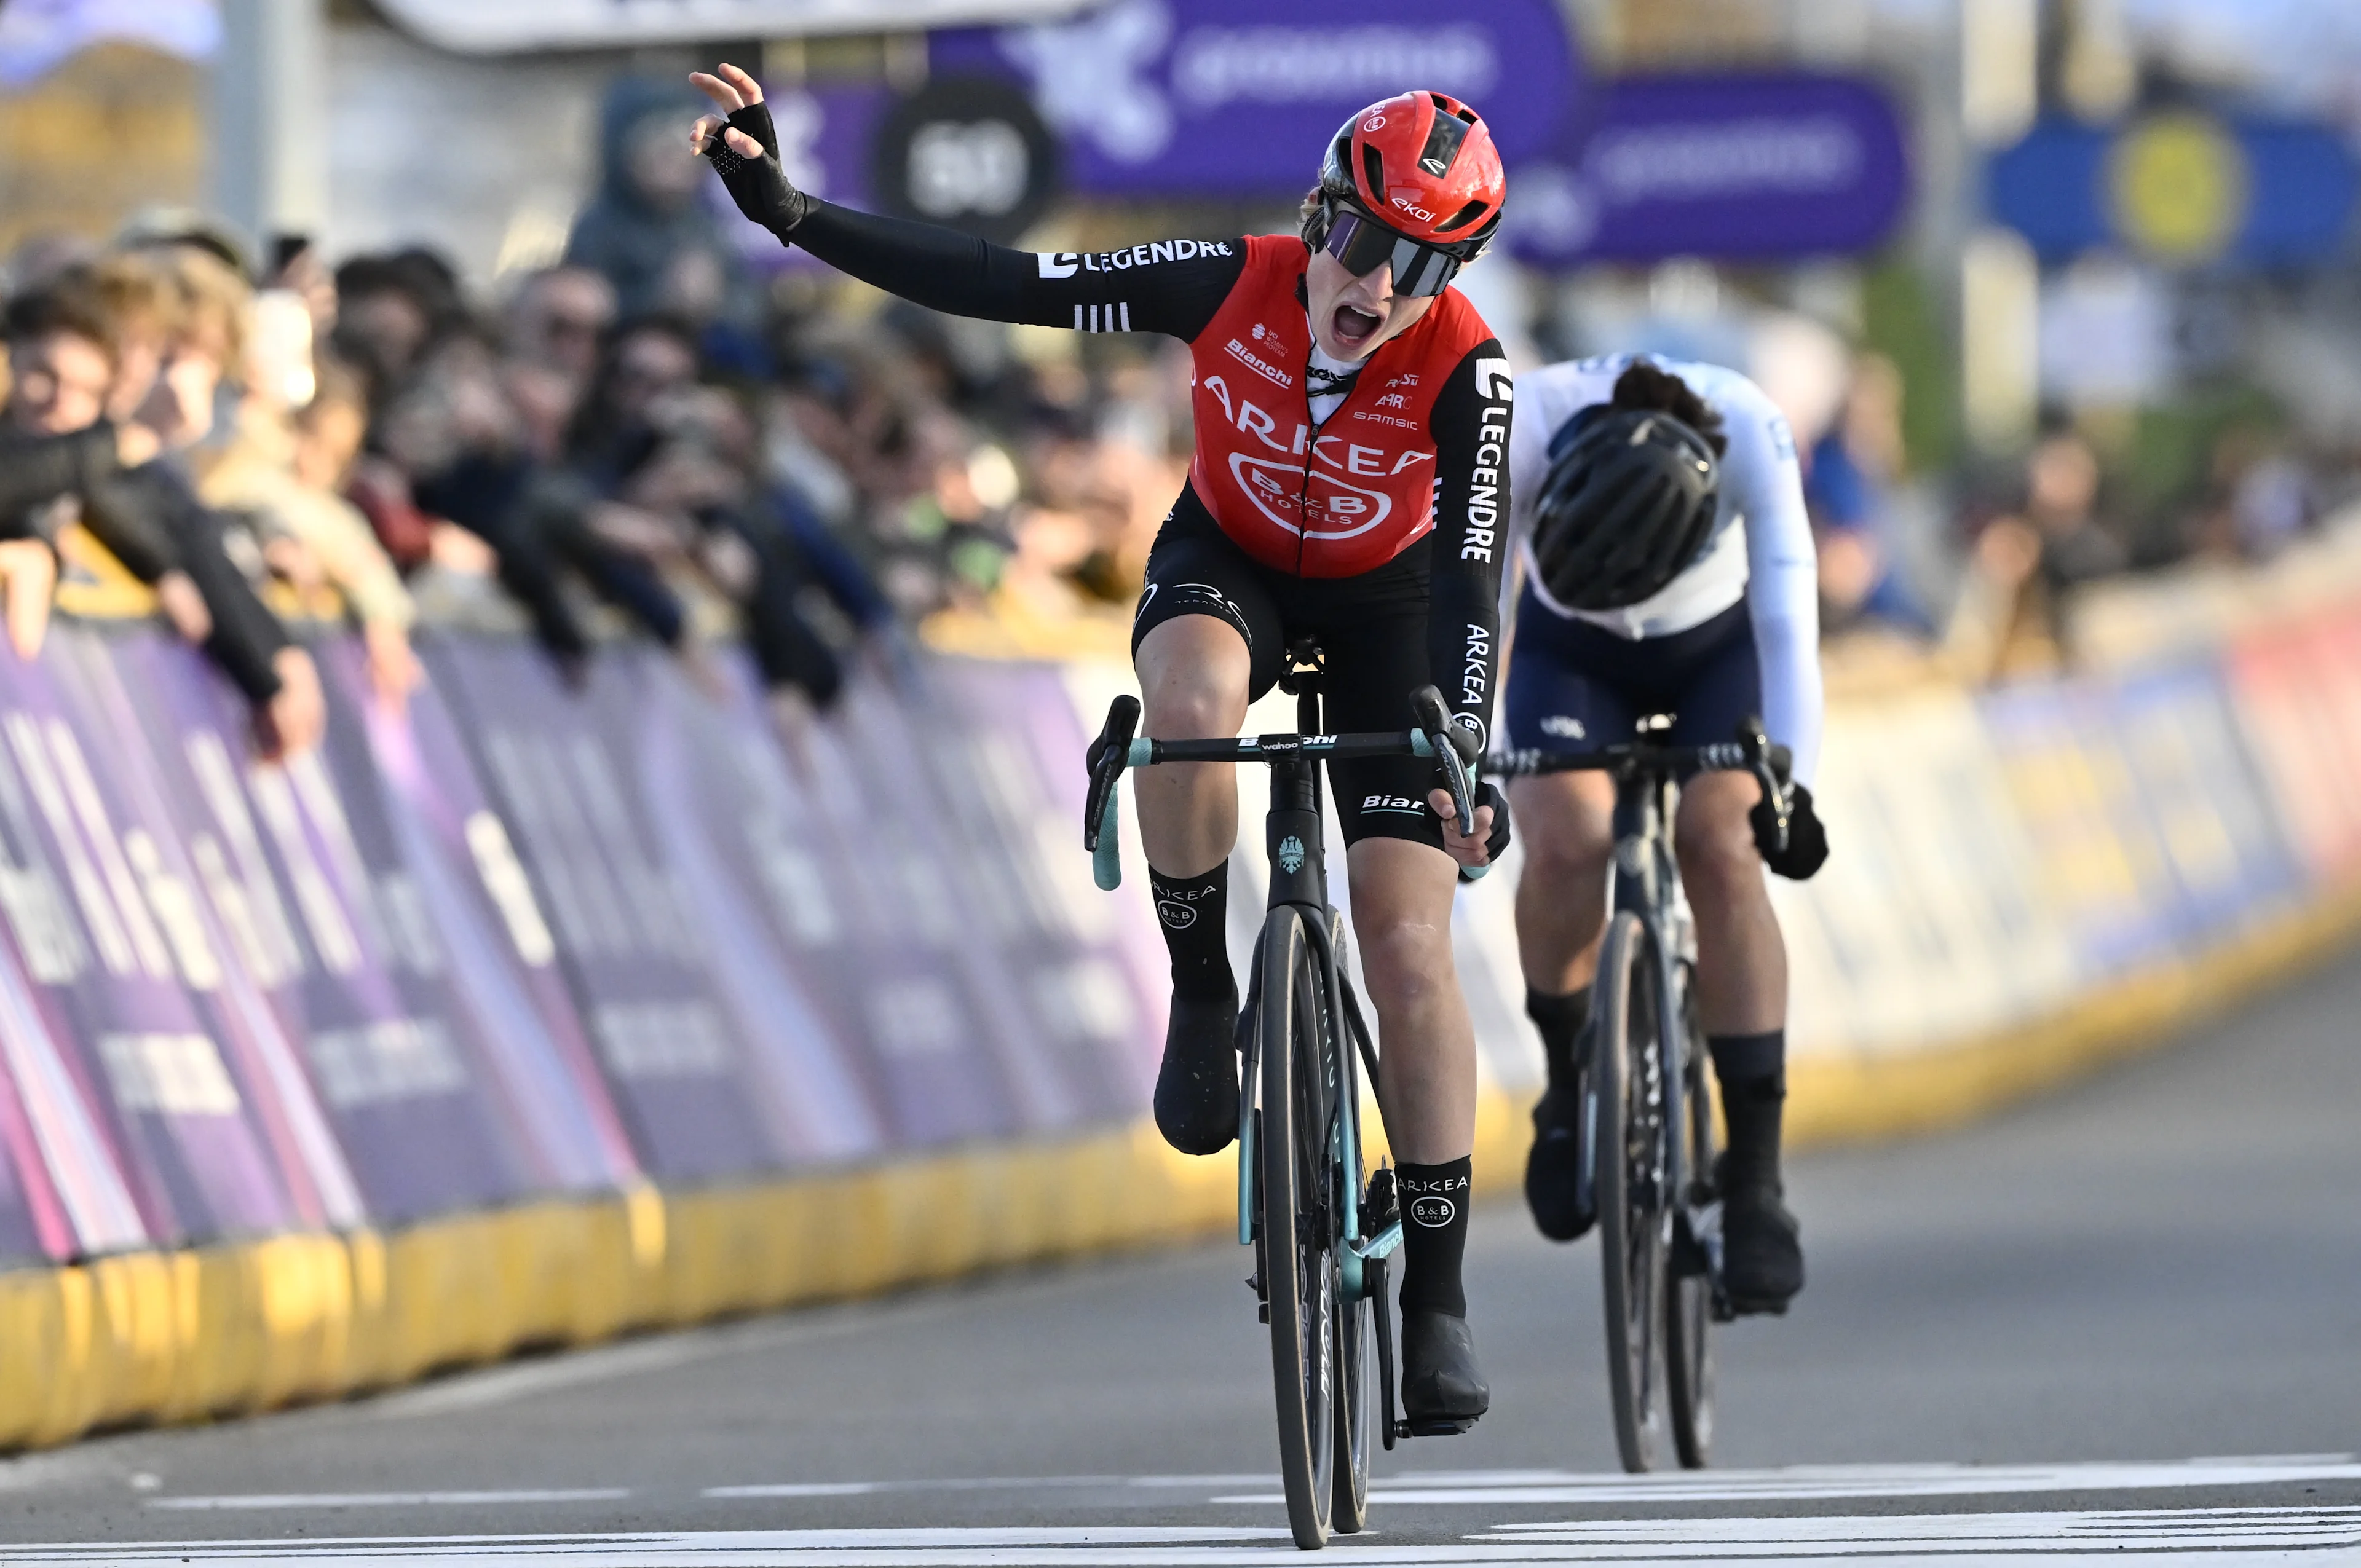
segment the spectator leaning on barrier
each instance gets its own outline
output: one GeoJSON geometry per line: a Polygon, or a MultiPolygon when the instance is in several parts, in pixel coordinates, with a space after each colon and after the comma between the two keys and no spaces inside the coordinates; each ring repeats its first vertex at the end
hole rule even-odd
{"type": "MultiPolygon", "coordinates": [[[[203,507],[157,455],[161,444],[150,428],[107,422],[109,406],[139,406],[151,389],[140,380],[160,375],[161,354],[141,362],[121,356],[99,279],[79,270],[11,302],[7,319],[13,385],[3,422],[16,442],[34,442],[47,463],[71,450],[70,468],[43,480],[34,454],[19,446],[7,466],[13,480],[47,485],[37,521],[20,505],[8,521],[22,535],[27,529],[52,544],[71,511],[137,576],[157,589],[159,606],[185,639],[200,642],[254,703],[258,740],[267,756],[302,749],[316,740],[324,717],[314,669],[239,578],[222,553],[219,529],[203,526],[203,507]]],[[[25,552],[11,552],[12,637],[20,652],[36,647],[25,552]]]]}

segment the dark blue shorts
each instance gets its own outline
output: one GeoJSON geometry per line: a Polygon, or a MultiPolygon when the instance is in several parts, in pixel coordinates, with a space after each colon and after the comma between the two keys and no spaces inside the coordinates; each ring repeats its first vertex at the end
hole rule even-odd
{"type": "Polygon", "coordinates": [[[1669,713],[1675,719],[1664,743],[1686,746],[1732,740],[1743,721],[1762,716],[1762,685],[1750,614],[1743,601],[1694,629],[1667,636],[1633,641],[1547,609],[1528,588],[1518,606],[1505,698],[1510,747],[1568,751],[1605,746],[1633,738],[1640,718],[1669,713]]]}

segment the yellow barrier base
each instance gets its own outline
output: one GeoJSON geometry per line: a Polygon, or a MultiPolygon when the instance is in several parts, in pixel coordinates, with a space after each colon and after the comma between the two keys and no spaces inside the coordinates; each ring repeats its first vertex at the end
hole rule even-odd
{"type": "MultiPolygon", "coordinates": [[[[1176,1155],[1147,1122],[1037,1146],[948,1149],[898,1163],[738,1188],[560,1201],[438,1220],[393,1233],[295,1236],[0,1275],[0,1449],[49,1446],[105,1427],[212,1419],[365,1391],[538,1345],[589,1343],[620,1333],[880,1292],[989,1268],[1224,1233],[1235,1224],[1235,1158],[1176,1155]]],[[[2151,1044],[2333,952],[2361,928],[2361,888],[2256,925],[2212,953],[2114,984],[2043,1020],[1951,1048],[1905,1055],[1799,1059],[1791,1068],[1790,1136],[1797,1144],[1900,1136],[1957,1124],[2151,1044]]],[[[1514,1189],[1529,1142],[1528,1101],[1492,1091],[1479,1102],[1476,1164],[1482,1190],[1514,1189]]]]}

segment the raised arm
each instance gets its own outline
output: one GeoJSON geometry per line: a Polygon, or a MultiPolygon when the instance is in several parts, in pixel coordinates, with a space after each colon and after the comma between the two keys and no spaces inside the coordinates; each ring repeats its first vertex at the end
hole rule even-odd
{"type": "Polygon", "coordinates": [[[724,63],[717,75],[697,72],[691,78],[728,115],[701,117],[692,129],[692,147],[711,160],[744,216],[847,274],[928,309],[983,319],[1103,332],[1158,332],[1191,340],[1211,321],[1244,268],[1245,247],[1240,240],[1171,240],[1095,255],[1021,252],[928,224],[862,214],[819,200],[793,187],[780,164],[775,131],[759,85],[744,71],[724,63]]]}

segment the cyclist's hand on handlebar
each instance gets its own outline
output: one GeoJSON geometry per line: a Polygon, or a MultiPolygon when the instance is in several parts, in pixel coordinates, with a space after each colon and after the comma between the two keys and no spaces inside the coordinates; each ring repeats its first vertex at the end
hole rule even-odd
{"type": "Polygon", "coordinates": [[[1449,792],[1440,787],[1431,790],[1427,802],[1441,820],[1444,849],[1460,866],[1470,870],[1487,867],[1505,852],[1511,837],[1508,805],[1496,784],[1488,780],[1477,784],[1473,836],[1462,837],[1457,830],[1455,807],[1449,792]]]}
{"type": "Polygon", "coordinates": [[[781,163],[777,136],[759,82],[742,70],[726,62],[718,66],[719,75],[694,71],[689,80],[728,115],[700,117],[692,128],[692,150],[710,160],[741,214],[785,241],[808,210],[812,200],[788,181],[781,163]]]}
{"type": "Polygon", "coordinates": [[[1824,827],[1817,816],[1811,794],[1806,785],[1791,784],[1787,842],[1783,852],[1777,845],[1777,823],[1769,800],[1759,801],[1751,810],[1750,818],[1759,850],[1771,871],[1794,881],[1808,880],[1828,859],[1828,847],[1824,827]]]}

